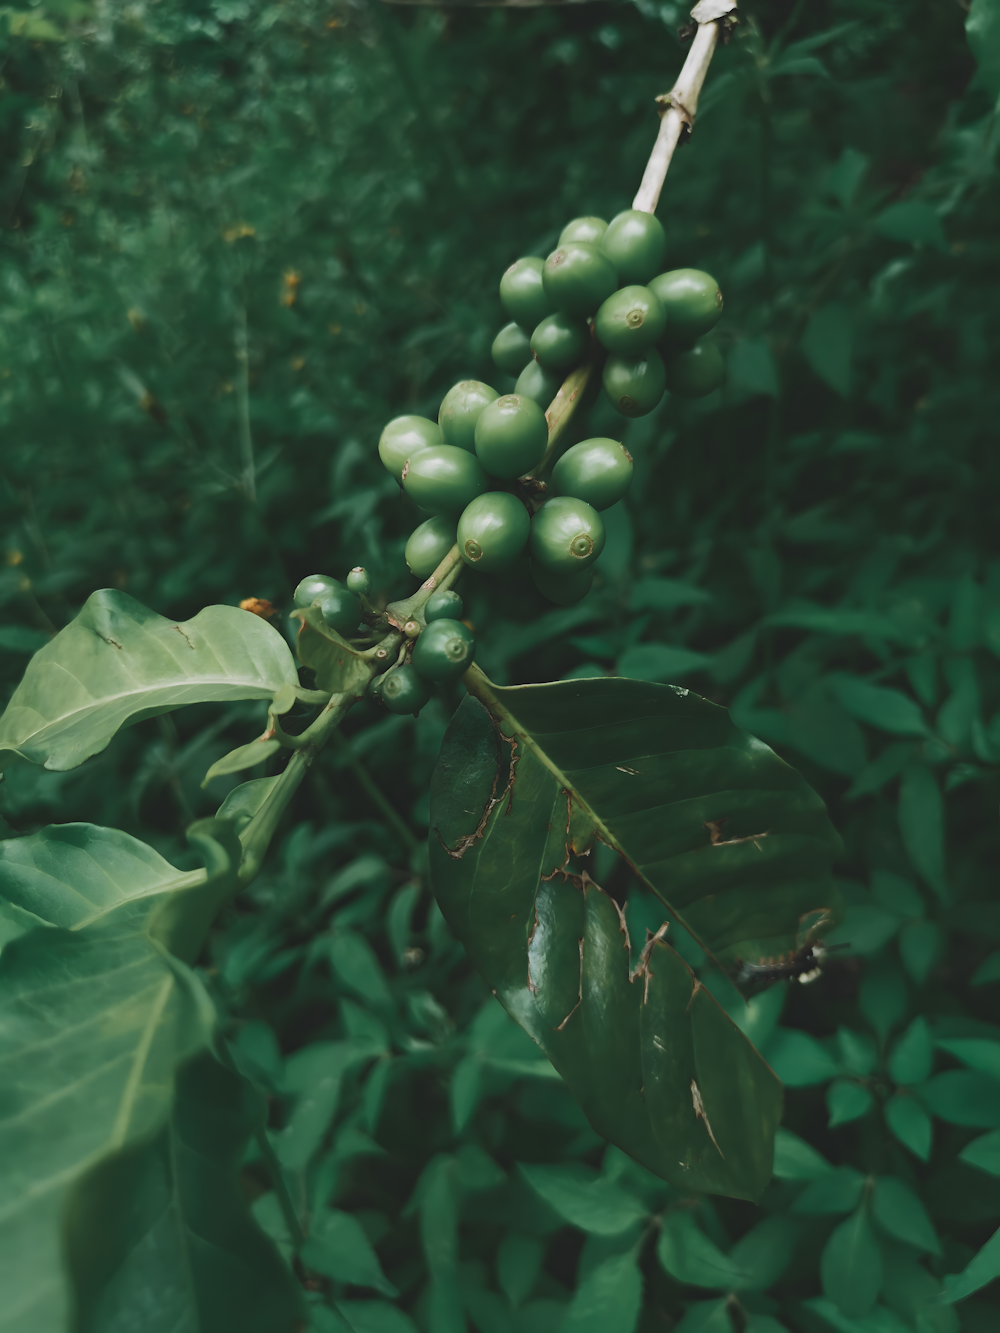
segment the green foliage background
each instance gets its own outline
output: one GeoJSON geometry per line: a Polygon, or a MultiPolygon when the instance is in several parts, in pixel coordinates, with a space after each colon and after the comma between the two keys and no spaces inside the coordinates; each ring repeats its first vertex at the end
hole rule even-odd
{"type": "MultiPolygon", "coordinates": [[[[936,1303],[941,1286],[988,1240],[1000,1214],[1000,1148],[966,1145],[1000,1126],[1000,913],[995,878],[1000,747],[1000,474],[996,446],[1000,282],[996,10],[972,5],[979,77],[966,40],[963,6],[932,0],[752,0],[734,41],[713,62],[693,141],[677,155],[660,207],[674,265],[709,269],[725,291],[726,389],[626,424],[598,403],[588,433],[623,433],[637,464],[632,495],[612,512],[598,586],[581,606],[553,612],[523,574],[464,580],[484,669],[501,684],[607,672],[689,684],[785,755],[821,793],[845,838],[843,951],[812,988],[778,986],[743,1010],[723,978],[702,973],[787,1084],[785,1124],[839,1170],[831,1175],[791,1137],[779,1140],[779,1173],[761,1206],[677,1194],[598,1140],[563,1087],[481,986],[429,898],[423,849],[430,773],[455,697],[434,701],[415,722],[359,706],[310,779],[265,873],[220,923],[203,964],[240,1068],[267,1101],[273,1140],[298,1204],[313,1221],[306,1259],[316,1329],[336,1328],[331,1294],[359,1333],[545,1330],[585,1333],[791,1328],[942,1332],[996,1328],[996,1286],[953,1306],[936,1303]]],[[[457,378],[497,379],[489,359],[501,270],[521,253],[547,254],[564,221],[582,212],[609,216],[630,203],[656,129],[652,103],[680,67],[679,6],[642,3],[519,10],[390,9],[375,3],[70,2],[3,12],[0,353],[0,688],[9,696],[28,659],[97,587],[119,587],[171,618],[258,595],[286,610],[301,575],[367,565],[383,599],[411,591],[401,549],[417,518],[379,466],[375,446],[383,422],[403,410],[429,414],[457,378]]],[[[71,819],[121,826],[181,865],[196,864],[181,831],[216,807],[235,777],[199,787],[208,765],[259,731],[261,707],[198,708],[135,726],[79,771],[11,770],[0,796],[8,836],[71,819]]],[[[259,1222],[282,1238],[268,1171],[251,1145],[242,1174],[259,1222]]],[[[607,866],[635,933],[661,915],[607,866]]]]}

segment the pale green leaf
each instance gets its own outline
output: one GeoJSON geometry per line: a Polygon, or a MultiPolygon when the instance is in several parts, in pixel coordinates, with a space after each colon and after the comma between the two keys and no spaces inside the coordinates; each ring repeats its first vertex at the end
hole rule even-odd
{"type": "Polygon", "coordinates": [[[189,622],[177,623],[161,617],[121,591],[105,590],[92,594],[77,617],[34,655],[0,722],[0,770],[19,756],[54,770],[67,770],[104,749],[119,729],[142,719],[197,702],[270,698],[283,683],[298,684],[294,660],[282,637],[259,617],[230,606],[207,607],[189,622]]]}

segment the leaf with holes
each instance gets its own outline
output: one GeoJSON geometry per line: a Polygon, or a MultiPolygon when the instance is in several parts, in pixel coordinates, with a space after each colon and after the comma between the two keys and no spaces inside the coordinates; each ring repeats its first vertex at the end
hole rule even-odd
{"type": "Polygon", "coordinates": [[[120,591],[102,590],[91,595],[76,618],[35,654],[0,720],[0,771],[19,757],[55,770],[72,769],[105,748],[119,729],[147,718],[198,702],[271,698],[282,685],[299,685],[294,660],[283,638],[260,617],[231,606],[210,606],[186,623],[167,620],[120,591]]]}
{"type": "Polygon", "coordinates": [[[327,624],[318,605],[292,611],[292,617],[301,621],[296,643],[296,651],[302,665],[314,671],[317,687],[324,692],[353,694],[360,698],[375,671],[369,660],[327,624]]]}
{"type": "Polygon", "coordinates": [[[604,678],[495,689],[475,667],[464,678],[470,690],[448,729],[431,789],[432,879],[441,909],[500,1001],[535,1039],[575,1093],[595,1129],[666,1180],[687,1187],[755,1199],[770,1179],[774,1132],[781,1110],[780,1084],[755,1050],[659,932],[634,951],[619,906],[587,874],[588,856],[598,838],[619,853],[633,874],[726,966],[787,954],[800,944],[805,923],[833,922],[837,905],[829,866],[840,845],[817,796],[770,749],[734,726],[725,710],[676,687],[604,678]]]}

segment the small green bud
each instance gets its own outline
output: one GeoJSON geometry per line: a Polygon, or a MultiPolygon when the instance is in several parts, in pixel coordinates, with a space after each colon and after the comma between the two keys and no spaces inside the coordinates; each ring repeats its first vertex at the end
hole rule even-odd
{"type": "Polygon", "coordinates": [[[354,593],[367,596],[371,589],[371,579],[367,571],[362,567],[358,566],[353,568],[347,576],[346,583],[349,590],[354,593]]]}

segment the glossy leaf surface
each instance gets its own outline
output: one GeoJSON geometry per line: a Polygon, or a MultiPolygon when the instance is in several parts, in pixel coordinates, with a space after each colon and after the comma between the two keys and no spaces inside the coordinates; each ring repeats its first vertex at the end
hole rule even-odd
{"type": "Polygon", "coordinates": [[[765,746],[734,727],[725,711],[681,689],[607,678],[494,690],[479,673],[468,679],[490,704],[466,698],[447,732],[432,788],[432,877],[441,908],[502,1003],[538,1042],[571,1087],[595,1128],[664,1178],[695,1188],[755,1198],[770,1177],[773,1135],[782,1100],[776,1078],[682,960],[661,938],[634,951],[617,905],[584,872],[585,859],[598,837],[611,846],[717,958],[757,958],[794,949],[802,917],[834,910],[829,864],[838,844],[821,804],[799,776],[765,746]]]}
{"type": "Polygon", "coordinates": [[[258,616],[231,606],[209,606],[188,622],[176,623],[157,615],[123,592],[107,589],[91,594],[78,616],[33,657],[0,722],[0,771],[19,756],[54,770],[72,769],[106,747],[119,728],[191,703],[271,697],[282,686],[299,684],[293,656],[281,636],[258,616]]]}
{"type": "Polygon", "coordinates": [[[238,1328],[245,1333],[289,1333],[302,1327],[303,1309],[298,1287],[273,1244],[253,1222],[238,1175],[243,1152],[265,1109],[247,1083],[205,1053],[180,1070],[171,1117],[157,1135],[114,1156],[91,1171],[71,1194],[66,1212],[66,1245],[79,1333],[102,1333],[111,1328],[142,1328],[145,1333],[173,1333],[178,1329],[238,1328]]]}
{"type": "MultiPolygon", "coordinates": [[[[194,826],[189,835],[205,856],[206,869],[182,874],[150,848],[121,832],[88,825],[61,825],[1,845],[0,907],[31,929],[4,949],[0,964],[0,1001],[5,1017],[0,1043],[0,1070],[5,1091],[0,1130],[0,1197],[0,1284],[5,1296],[0,1322],[4,1333],[62,1327],[69,1299],[60,1249],[60,1222],[69,1192],[99,1162],[160,1132],[170,1113],[175,1066],[208,1041],[213,1010],[194,973],[164,949],[164,942],[175,943],[187,957],[194,957],[210,917],[234,885],[240,850],[231,824],[212,820],[194,826]]],[[[84,1230],[96,1223],[79,1201],[74,1223],[84,1230]]],[[[115,1225],[101,1210],[101,1227],[115,1225]]]]}

